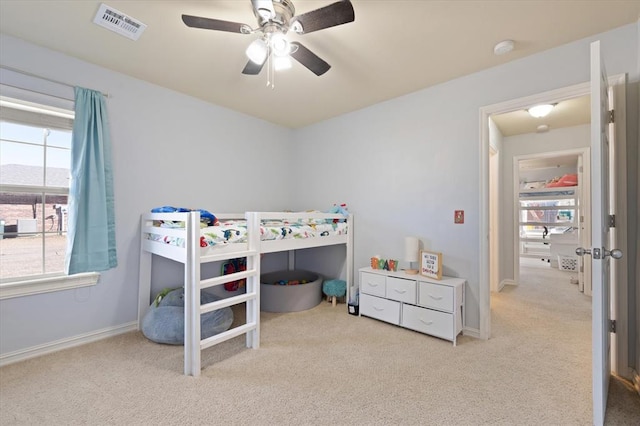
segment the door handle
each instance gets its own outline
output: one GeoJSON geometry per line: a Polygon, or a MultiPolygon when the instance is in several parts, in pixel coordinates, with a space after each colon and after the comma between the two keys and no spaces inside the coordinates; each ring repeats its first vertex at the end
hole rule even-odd
{"type": "MultiPolygon", "coordinates": [[[[603,255],[602,256],[603,259],[610,255],[614,259],[622,259],[623,255],[622,251],[618,249],[614,249],[610,251],[603,248],[602,251],[603,255]]],[[[578,256],[591,255],[592,253],[591,249],[587,249],[580,247],[575,250],[575,252],[578,256]]],[[[598,248],[593,249],[594,259],[600,259],[600,254],[601,250],[598,248]]]]}
{"type": "Polygon", "coordinates": [[[613,249],[610,251],[606,249],[603,249],[603,254],[604,252],[603,258],[607,258],[605,257],[610,256],[614,259],[621,259],[623,256],[623,254],[621,250],[617,249],[613,249]]]}
{"type": "Polygon", "coordinates": [[[591,250],[580,247],[578,247],[575,251],[575,253],[579,256],[584,256],[585,254],[590,255],[591,255],[591,250]]]}

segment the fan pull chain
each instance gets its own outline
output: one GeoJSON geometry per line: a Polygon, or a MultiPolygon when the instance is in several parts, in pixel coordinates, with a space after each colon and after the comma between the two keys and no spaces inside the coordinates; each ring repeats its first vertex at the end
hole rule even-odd
{"type": "Polygon", "coordinates": [[[269,52],[267,55],[267,79],[266,86],[269,87],[270,85],[271,66],[271,58],[269,52]]]}
{"type": "Polygon", "coordinates": [[[270,51],[269,50],[267,61],[267,87],[269,87],[272,89],[276,88],[275,87],[275,76],[274,61],[272,60],[272,56],[270,51]]]}

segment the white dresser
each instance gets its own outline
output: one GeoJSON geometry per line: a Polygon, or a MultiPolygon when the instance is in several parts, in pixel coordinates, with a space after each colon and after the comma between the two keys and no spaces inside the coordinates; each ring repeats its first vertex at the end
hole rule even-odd
{"type": "Polygon", "coordinates": [[[457,337],[462,331],[463,321],[465,280],[460,278],[443,277],[440,281],[419,275],[409,275],[402,271],[395,272],[375,269],[367,267],[359,269],[359,314],[444,339],[451,341],[456,345],[457,337]]]}

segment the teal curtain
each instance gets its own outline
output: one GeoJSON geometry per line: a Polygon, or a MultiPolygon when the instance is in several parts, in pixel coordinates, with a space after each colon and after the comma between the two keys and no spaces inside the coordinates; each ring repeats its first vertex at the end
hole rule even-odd
{"type": "Polygon", "coordinates": [[[71,158],[71,178],[69,196],[66,270],[68,274],[103,271],[117,266],[113,185],[110,134],[105,100],[102,93],[88,89],[75,87],[75,117],[72,135],[71,158]]]}

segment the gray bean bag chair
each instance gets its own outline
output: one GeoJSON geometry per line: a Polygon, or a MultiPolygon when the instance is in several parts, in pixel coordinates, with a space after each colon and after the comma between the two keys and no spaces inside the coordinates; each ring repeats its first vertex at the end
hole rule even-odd
{"type": "MultiPolygon", "coordinates": [[[[166,289],[157,296],[142,321],[142,332],[149,340],[159,343],[178,345],[184,345],[184,288],[172,289],[166,289]]],[[[201,315],[201,340],[228,330],[233,322],[233,312],[230,306],[201,315]]],[[[209,303],[220,299],[201,290],[201,304],[209,303]]]]}

